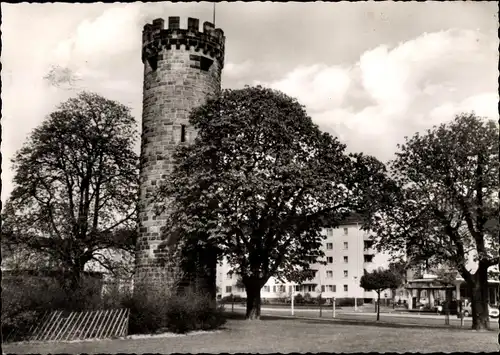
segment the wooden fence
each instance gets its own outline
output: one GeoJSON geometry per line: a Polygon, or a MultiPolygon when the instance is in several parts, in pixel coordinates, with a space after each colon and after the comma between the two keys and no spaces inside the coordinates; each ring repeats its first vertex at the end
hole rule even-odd
{"type": "Polygon", "coordinates": [[[42,317],[40,322],[28,332],[29,336],[27,340],[34,341],[64,341],[90,339],[98,339],[123,336],[127,335],[128,327],[129,313],[129,309],[112,309],[108,310],[97,310],[77,312],[61,311],[54,311],[45,313],[42,317]]]}

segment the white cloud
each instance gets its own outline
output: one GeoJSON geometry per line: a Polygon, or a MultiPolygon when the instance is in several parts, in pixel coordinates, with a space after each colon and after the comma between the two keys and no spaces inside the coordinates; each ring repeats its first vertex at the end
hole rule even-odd
{"type": "Polygon", "coordinates": [[[409,83],[410,68],[407,62],[401,61],[395,56],[393,56],[386,46],[380,46],[373,50],[366,52],[361,56],[359,64],[362,75],[362,84],[365,89],[376,101],[380,105],[393,107],[402,109],[407,106],[410,99],[406,87],[409,83]]]}
{"type": "MultiPolygon", "coordinates": [[[[478,65],[491,60],[492,56],[488,51],[491,47],[482,43],[486,39],[479,32],[462,30],[449,30],[433,33],[426,33],[412,40],[403,43],[392,50],[388,50],[387,46],[381,46],[366,52],[360,58],[360,64],[363,85],[367,92],[382,106],[390,106],[395,110],[404,110],[418,94],[440,95],[439,87],[448,81],[457,84],[464,84],[460,79],[465,78],[471,79],[469,75],[463,71],[474,72],[478,65]]],[[[448,83],[448,91],[457,89],[448,83]]]]}
{"type": "MultiPolygon", "coordinates": [[[[372,29],[373,23],[352,21],[360,14],[352,9],[350,18],[344,13],[335,23],[337,36],[330,42],[324,40],[324,30],[332,21],[325,4],[302,26],[296,27],[297,21],[302,21],[302,7],[276,19],[283,13],[282,6],[272,6],[263,18],[259,12],[252,14],[253,5],[247,5],[237,14],[238,4],[220,4],[217,24],[223,28],[226,36],[226,63],[223,73],[223,86],[232,88],[258,82],[284,91],[304,104],[315,122],[323,129],[338,135],[353,150],[360,150],[384,159],[391,156],[403,136],[452,118],[454,112],[472,109],[481,115],[497,118],[498,41],[495,24],[487,22],[485,4],[470,5],[465,12],[461,6],[443,5],[457,10],[444,18],[434,19],[432,27],[412,10],[408,18],[395,11],[391,19],[407,18],[411,23],[382,25],[372,29]],[[429,27],[433,31],[454,26],[470,28],[473,23],[482,30],[452,30],[417,35],[429,27]],[[393,41],[410,38],[415,37],[394,47],[393,41]],[[320,57],[325,64],[314,64],[320,57]],[[292,35],[290,30],[293,25],[296,30],[292,35]],[[246,21],[233,21],[237,17],[246,21]]],[[[2,202],[10,193],[12,173],[8,162],[27,136],[56,105],[76,93],[49,86],[43,79],[53,65],[68,68],[80,79],[77,85],[133,107],[133,115],[139,120],[142,107],[142,79],[143,71],[140,55],[142,25],[155,18],[179,15],[184,20],[189,16],[199,18],[201,22],[212,19],[212,3],[170,4],[166,3],[105,4],[80,5],[46,4],[2,5],[4,16],[2,24],[2,81],[5,85],[3,92],[2,122],[4,133],[2,169],[3,187],[2,202]]]]}
{"type": "Polygon", "coordinates": [[[481,93],[467,98],[460,102],[447,102],[434,108],[434,109],[430,111],[429,115],[434,123],[438,124],[448,120],[449,118],[462,113],[474,111],[477,116],[492,118],[498,117],[498,109],[499,95],[495,93],[481,93]]]}
{"type": "Polygon", "coordinates": [[[254,65],[252,61],[247,60],[241,63],[228,62],[224,64],[224,66],[223,75],[229,78],[237,78],[248,75],[254,67],[254,65]]]}
{"type": "MultiPolygon", "coordinates": [[[[58,104],[77,94],[80,89],[90,90],[133,107],[133,115],[139,119],[142,107],[141,102],[142,63],[140,62],[141,26],[146,22],[141,19],[149,14],[141,11],[142,4],[137,3],[113,7],[105,10],[92,20],[79,15],[73,17],[85,19],[70,26],[71,21],[64,17],[64,13],[54,11],[55,7],[50,7],[52,21],[43,16],[35,17],[25,25],[18,27],[18,20],[23,18],[23,12],[12,12],[15,8],[10,8],[11,14],[8,21],[2,24],[3,37],[9,39],[1,60],[5,63],[2,73],[2,80],[6,79],[8,85],[2,93],[2,122],[4,133],[2,151],[4,158],[2,162],[2,201],[5,201],[12,189],[13,172],[11,168],[10,160],[25,141],[31,130],[40,124],[46,115],[53,111],[58,104]],[[44,78],[50,71],[53,66],[67,68],[79,79],[73,91],[68,90],[68,84],[59,88],[51,86],[44,78]],[[48,25],[60,26],[66,30],[60,33],[48,25]],[[23,46],[15,45],[15,38],[23,38],[23,46]],[[117,70],[127,71],[125,75],[117,70]],[[117,63],[126,68],[118,68],[117,63]],[[131,52],[134,56],[131,61],[131,52]]],[[[78,11],[84,12],[91,9],[82,5],[78,11]]]]}
{"type": "Polygon", "coordinates": [[[63,66],[79,67],[85,64],[97,64],[96,61],[102,62],[108,60],[110,56],[119,55],[123,55],[128,52],[137,50],[140,46],[141,40],[141,33],[139,20],[141,19],[141,3],[134,3],[117,7],[111,8],[103,12],[100,16],[93,20],[86,19],[79,24],[74,34],[67,39],[59,43],[54,49],[52,53],[54,61],[63,66]]]}
{"type": "Polygon", "coordinates": [[[341,105],[343,101],[350,84],[349,68],[343,68],[339,66],[331,67],[322,64],[306,67],[302,66],[297,68],[288,74],[281,80],[270,83],[255,81],[254,84],[259,84],[271,87],[284,92],[293,97],[299,98],[301,103],[305,105],[310,111],[319,112],[332,109],[341,105]]]}
{"type": "Polygon", "coordinates": [[[282,91],[296,98],[305,105],[312,118],[321,128],[334,134],[348,144],[348,149],[372,154],[383,160],[391,158],[397,145],[405,136],[453,119],[456,113],[475,111],[480,116],[498,119],[497,105],[498,101],[496,76],[491,76],[497,65],[497,53],[492,51],[495,41],[476,31],[466,30],[450,30],[424,34],[390,49],[386,44],[362,53],[357,63],[350,67],[315,65],[307,67],[298,67],[281,79],[264,84],[282,91]]]}

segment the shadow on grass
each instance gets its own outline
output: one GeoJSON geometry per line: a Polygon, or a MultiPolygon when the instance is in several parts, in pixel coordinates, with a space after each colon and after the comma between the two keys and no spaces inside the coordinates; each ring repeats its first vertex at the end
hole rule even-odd
{"type": "MultiPolygon", "coordinates": [[[[367,326],[374,326],[384,328],[408,328],[413,329],[417,328],[422,329],[445,329],[453,331],[466,331],[472,329],[453,325],[423,324],[396,323],[385,321],[356,320],[338,319],[340,318],[332,319],[325,318],[323,319],[312,319],[300,317],[296,317],[273,315],[261,315],[260,321],[277,321],[275,320],[294,322],[300,322],[310,324],[329,324],[367,326]]],[[[226,312],[225,315],[227,320],[235,320],[246,321],[244,313],[236,313],[226,312]]],[[[494,329],[490,329],[490,331],[495,331],[494,329]]]]}

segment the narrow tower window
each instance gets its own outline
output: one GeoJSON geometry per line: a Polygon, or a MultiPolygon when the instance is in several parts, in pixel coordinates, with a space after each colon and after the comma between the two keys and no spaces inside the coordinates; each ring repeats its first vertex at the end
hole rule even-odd
{"type": "Polygon", "coordinates": [[[191,63],[190,66],[191,68],[200,69],[204,71],[208,71],[213,63],[215,61],[214,60],[203,56],[190,54],[190,59],[191,63]]]}
{"type": "Polygon", "coordinates": [[[185,142],[186,140],[186,131],[185,127],[186,129],[185,125],[181,125],[181,142],[185,142]]]}

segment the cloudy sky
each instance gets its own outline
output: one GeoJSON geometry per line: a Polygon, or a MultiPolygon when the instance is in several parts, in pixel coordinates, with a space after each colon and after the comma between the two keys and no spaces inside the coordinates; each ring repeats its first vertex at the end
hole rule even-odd
{"type": "MultiPolygon", "coordinates": [[[[240,88],[246,85],[260,84],[278,89],[298,99],[321,129],[336,135],[347,144],[350,151],[361,151],[385,161],[391,158],[403,137],[452,119],[456,113],[473,110],[481,116],[498,119],[498,65],[497,6],[495,2],[413,2],[270,3],[222,3],[217,5],[216,25],[224,30],[226,38],[226,55],[222,86],[226,88],[240,88]]],[[[143,66],[141,60],[141,34],[143,25],[158,17],[181,16],[181,24],[189,17],[199,18],[201,23],[212,19],[212,3],[176,3],[93,4],[2,4],[2,155],[2,199],[3,203],[12,190],[10,160],[32,130],[60,103],[83,89],[90,90],[130,106],[135,117],[140,123],[141,111],[143,66]],[[68,68],[73,74],[74,84],[51,85],[45,78],[53,67],[68,68]]]]}

